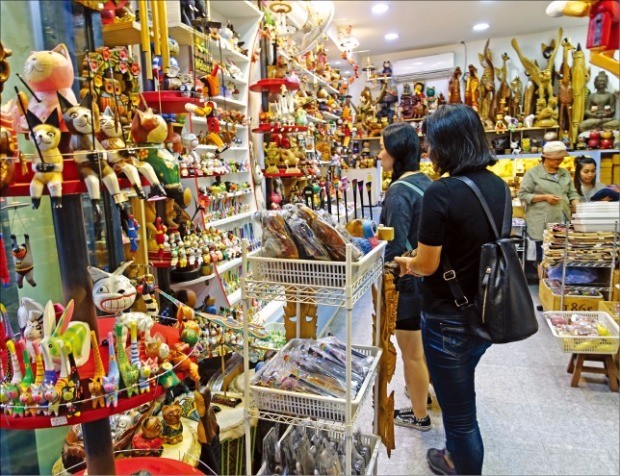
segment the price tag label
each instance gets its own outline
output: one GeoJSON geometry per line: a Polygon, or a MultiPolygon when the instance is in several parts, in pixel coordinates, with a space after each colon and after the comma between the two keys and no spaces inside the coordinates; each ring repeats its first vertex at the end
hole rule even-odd
{"type": "Polygon", "coordinates": [[[62,416],[58,417],[52,417],[50,420],[52,428],[53,427],[65,425],[68,423],[66,416],[62,416]]]}

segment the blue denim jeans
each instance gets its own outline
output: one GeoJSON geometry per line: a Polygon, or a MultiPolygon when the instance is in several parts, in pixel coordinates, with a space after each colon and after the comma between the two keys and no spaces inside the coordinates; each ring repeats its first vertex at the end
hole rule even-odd
{"type": "Polygon", "coordinates": [[[453,314],[431,314],[423,312],[421,325],[424,350],[431,379],[442,413],[446,436],[446,447],[452,457],[458,474],[465,475],[481,474],[484,454],[484,450],[476,415],[475,384],[475,369],[481,357],[491,343],[470,334],[464,316],[457,312],[453,314]]]}

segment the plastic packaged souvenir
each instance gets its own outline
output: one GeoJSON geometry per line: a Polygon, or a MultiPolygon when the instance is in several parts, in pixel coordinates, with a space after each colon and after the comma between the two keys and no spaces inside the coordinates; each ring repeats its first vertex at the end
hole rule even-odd
{"type": "Polygon", "coordinates": [[[299,259],[299,251],[295,243],[290,234],[284,219],[281,214],[275,211],[263,211],[258,213],[262,224],[263,234],[262,242],[263,242],[264,255],[267,257],[278,258],[299,259]]]}
{"type": "MultiPolygon", "coordinates": [[[[336,229],[335,225],[332,221],[332,217],[324,211],[315,212],[306,206],[298,205],[299,213],[310,225],[315,234],[320,237],[324,245],[328,251],[333,261],[346,261],[346,246],[348,242],[342,234],[336,229]]],[[[353,249],[352,259],[357,262],[362,256],[361,251],[356,245],[353,249]]]]}
{"type": "Polygon", "coordinates": [[[301,254],[306,259],[313,259],[321,261],[328,261],[331,259],[328,251],[323,245],[321,241],[311,228],[309,224],[297,213],[296,207],[292,206],[285,206],[282,213],[301,254]]]}

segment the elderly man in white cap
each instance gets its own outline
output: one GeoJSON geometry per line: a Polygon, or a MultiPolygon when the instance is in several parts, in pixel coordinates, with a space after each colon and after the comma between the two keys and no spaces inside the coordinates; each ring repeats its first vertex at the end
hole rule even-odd
{"type": "Polygon", "coordinates": [[[518,196],[525,205],[525,216],[528,235],[536,242],[537,262],[542,262],[542,246],[543,232],[547,223],[560,223],[571,218],[571,214],[580,200],[569,171],[559,166],[568,154],[565,144],[559,141],[548,141],[543,148],[541,163],[526,172],[521,183],[518,196]]]}

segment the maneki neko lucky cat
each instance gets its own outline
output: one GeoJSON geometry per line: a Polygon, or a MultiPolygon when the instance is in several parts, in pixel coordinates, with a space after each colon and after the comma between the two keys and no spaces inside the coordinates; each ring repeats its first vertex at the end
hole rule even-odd
{"type": "Polygon", "coordinates": [[[115,316],[116,324],[120,324],[124,327],[123,334],[126,340],[131,323],[135,322],[138,331],[144,334],[146,340],[150,340],[150,331],[154,325],[153,316],[142,312],[126,312],[133,304],[137,295],[136,289],[129,279],[122,274],[133,262],[129,261],[120,265],[114,272],[110,273],[95,267],[89,266],[88,271],[93,283],[93,289],[92,294],[95,306],[104,313],[115,316]]]}

